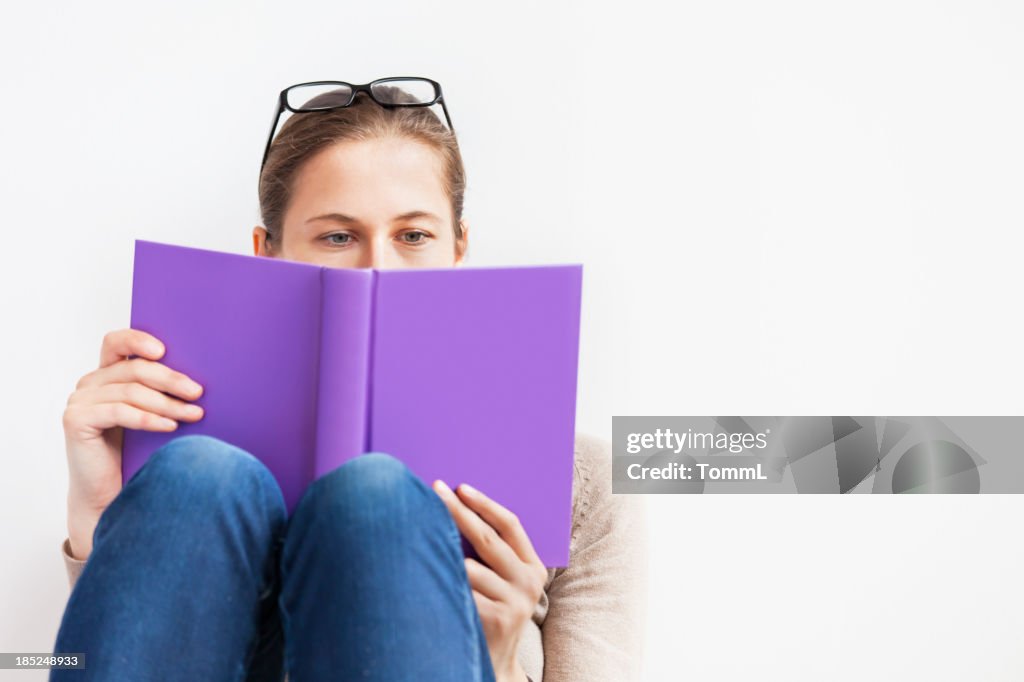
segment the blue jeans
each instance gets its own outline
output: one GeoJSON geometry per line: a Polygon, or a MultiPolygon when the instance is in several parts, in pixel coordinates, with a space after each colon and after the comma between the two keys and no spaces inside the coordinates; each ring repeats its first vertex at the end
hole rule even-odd
{"type": "Polygon", "coordinates": [[[435,493],[392,456],[374,453],[354,458],[312,483],[289,519],[280,489],[268,469],[249,453],[209,436],[184,436],[161,447],[131,479],[101,517],[95,531],[93,551],[68,601],[53,651],[85,654],[85,670],[53,670],[50,679],[133,680],[281,681],[287,669],[290,681],[371,680],[494,681],[494,675],[483,631],[465,571],[460,536],[447,509],[435,493]]]}

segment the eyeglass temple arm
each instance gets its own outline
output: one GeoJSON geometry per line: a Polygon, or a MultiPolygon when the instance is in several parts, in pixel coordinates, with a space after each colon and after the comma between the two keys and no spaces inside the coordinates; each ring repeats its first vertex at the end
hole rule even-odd
{"type": "Polygon", "coordinates": [[[441,95],[438,100],[442,107],[442,110],[445,116],[448,126],[450,130],[453,134],[455,133],[454,129],[443,95],[441,95]]]}
{"type": "Polygon", "coordinates": [[[262,170],[265,165],[273,140],[279,119],[284,110],[283,93],[279,98],[270,129],[262,160],[260,170],[262,170]]]}

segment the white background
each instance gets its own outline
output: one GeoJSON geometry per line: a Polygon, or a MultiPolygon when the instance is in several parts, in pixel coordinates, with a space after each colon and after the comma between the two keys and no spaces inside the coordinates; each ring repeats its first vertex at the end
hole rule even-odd
{"type": "MultiPolygon", "coordinates": [[[[1009,414],[1021,412],[1024,134],[1024,8],[1016,2],[865,2],[546,3],[408,2],[394,3],[177,3],[164,9],[141,3],[22,3],[6,9],[0,31],[0,179],[2,330],[0,337],[0,538],[0,651],[49,650],[69,591],[60,557],[66,480],[60,413],[78,377],[94,367],[102,333],[128,323],[132,240],[143,238],[246,253],[257,217],[256,176],[276,93],[287,84],[319,78],[362,82],[387,75],[427,75],[443,83],[468,168],[472,265],[583,262],[586,269],[579,428],[609,437],[612,414],[1009,414]]],[[[646,667],[648,680],[1007,680],[1024,678],[1024,602],[1019,497],[939,498],[676,496],[650,499],[652,550],[646,667]]]]}

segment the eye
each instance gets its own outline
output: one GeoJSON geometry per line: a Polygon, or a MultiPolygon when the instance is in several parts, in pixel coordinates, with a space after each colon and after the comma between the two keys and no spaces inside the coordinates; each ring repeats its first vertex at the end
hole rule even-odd
{"type": "Polygon", "coordinates": [[[330,245],[335,246],[344,246],[351,242],[353,238],[351,234],[345,233],[331,233],[321,238],[330,245]]]}
{"type": "Polygon", "coordinates": [[[413,230],[402,233],[399,238],[406,244],[413,245],[418,245],[423,244],[431,238],[431,235],[426,232],[418,230],[413,230]]]}

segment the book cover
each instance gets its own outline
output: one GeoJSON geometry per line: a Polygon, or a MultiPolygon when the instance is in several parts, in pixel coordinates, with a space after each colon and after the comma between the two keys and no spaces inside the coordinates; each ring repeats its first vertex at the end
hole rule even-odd
{"type": "Polygon", "coordinates": [[[342,269],[141,241],[136,241],[131,325],[163,340],[167,350],[162,362],[203,384],[204,419],[168,433],[125,430],[122,469],[126,482],[156,449],[174,437],[192,433],[212,435],[253,453],[274,473],[291,513],[311,481],[365,452],[386,452],[405,462],[427,484],[440,477],[451,485],[468,482],[517,514],[546,566],[567,566],[571,520],[573,454],[582,271],[581,265],[397,270],[342,269]]]}

